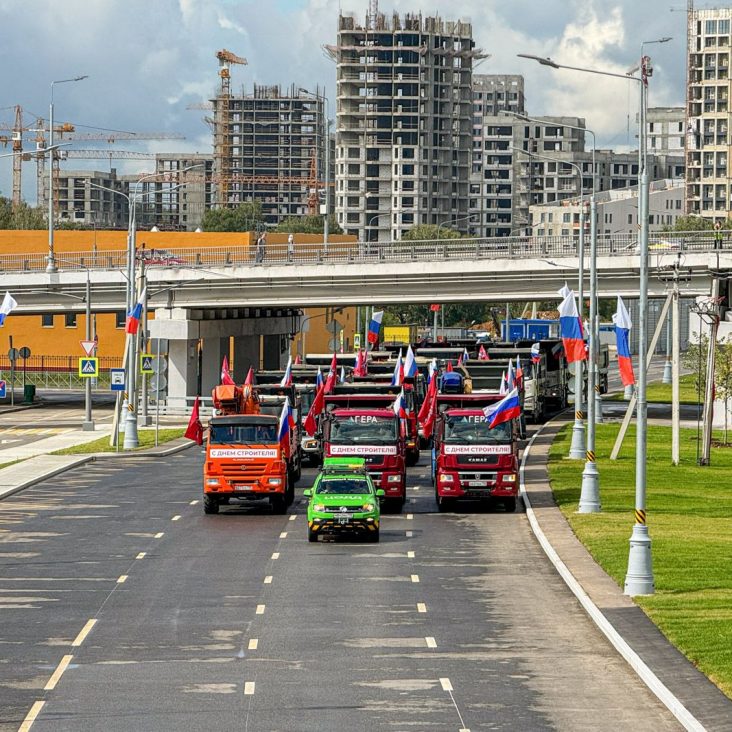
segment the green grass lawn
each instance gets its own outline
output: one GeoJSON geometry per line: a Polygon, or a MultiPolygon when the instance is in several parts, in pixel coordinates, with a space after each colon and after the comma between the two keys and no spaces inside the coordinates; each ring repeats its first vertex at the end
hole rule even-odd
{"type": "MultiPolygon", "coordinates": [[[[660,381],[647,383],[647,401],[653,403],[671,403],[672,398],[671,391],[671,384],[664,384],[660,381]]],[[[694,385],[694,374],[681,375],[680,386],[680,403],[697,405],[698,397],[696,388],[694,385]]],[[[605,398],[612,401],[623,401],[623,393],[621,392],[605,398]]]]}
{"type": "MultiPolygon", "coordinates": [[[[711,466],[702,468],[696,465],[696,430],[681,430],[681,466],[671,465],[671,428],[650,426],[648,430],[647,510],[652,549],[656,595],[636,598],[637,602],[669,639],[728,696],[732,697],[732,448],[713,448],[711,466]]],[[[629,539],[634,521],[635,431],[631,426],[618,460],[613,463],[608,457],[620,426],[610,424],[597,426],[597,451],[602,509],[602,514],[577,514],[583,462],[566,460],[571,438],[571,425],[563,427],[550,451],[550,476],[556,500],[575,533],[599,563],[622,587],[627,567],[629,539]]]]}
{"type": "MultiPolygon", "coordinates": [[[[85,444],[79,445],[54,452],[55,455],[62,455],[85,454],[103,452],[115,452],[116,448],[110,447],[108,435],[106,436],[85,444]]],[[[154,447],[155,443],[155,429],[141,429],[138,431],[139,445],[138,450],[154,447]]],[[[184,428],[167,429],[160,429],[158,433],[158,441],[160,445],[166,443],[183,436],[184,428]]],[[[120,433],[120,441],[124,439],[123,433],[120,433]]],[[[120,452],[124,451],[120,448],[120,452]]]]}

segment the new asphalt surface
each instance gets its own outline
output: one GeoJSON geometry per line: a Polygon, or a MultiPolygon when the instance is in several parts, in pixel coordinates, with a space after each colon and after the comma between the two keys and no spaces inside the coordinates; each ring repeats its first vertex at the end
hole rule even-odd
{"type": "Polygon", "coordinates": [[[544,557],[522,513],[478,510],[473,505],[449,514],[437,513],[425,455],[410,473],[409,502],[401,515],[384,516],[379,545],[339,540],[308,544],[302,494],[315,472],[306,470],[289,516],[273,516],[267,508],[226,508],[217,516],[204,516],[200,502],[202,452],[196,447],[166,458],[89,463],[0,501],[0,730],[240,730],[263,731],[336,730],[671,730],[679,726],[602,637],[544,557]]]}

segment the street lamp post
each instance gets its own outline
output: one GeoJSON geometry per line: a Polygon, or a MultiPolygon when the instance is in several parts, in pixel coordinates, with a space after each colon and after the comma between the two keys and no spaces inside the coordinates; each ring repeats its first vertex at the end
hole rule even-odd
{"type": "MultiPolygon", "coordinates": [[[[49,157],[48,207],[48,251],[46,272],[50,274],[58,272],[54,252],[54,212],[53,189],[53,157],[52,153],[49,157]]],[[[89,77],[86,75],[72,78],[52,81],[50,85],[49,128],[49,144],[47,150],[53,150],[54,126],[54,85],[63,83],[78,82],[89,77]]]]}

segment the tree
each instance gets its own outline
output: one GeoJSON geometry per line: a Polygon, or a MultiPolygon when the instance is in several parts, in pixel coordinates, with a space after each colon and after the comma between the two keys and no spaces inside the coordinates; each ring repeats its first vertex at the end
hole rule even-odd
{"type": "Polygon", "coordinates": [[[0,196],[0,229],[26,230],[31,229],[43,229],[47,228],[47,224],[43,211],[38,207],[32,207],[23,202],[14,209],[10,199],[0,196]]]}
{"type": "MultiPolygon", "coordinates": [[[[686,232],[710,230],[714,228],[714,222],[710,219],[697,216],[684,216],[678,218],[673,225],[666,225],[660,230],[665,233],[678,232],[686,232]]],[[[726,224],[721,228],[728,229],[730,225],[726,224]]]]}
{"type": "Polygon", "coordinates": [[[258,224],[263,222],[264,218],[260,201],[240,203],[236,208],[220,208],[207,210],[202,217],[201,227],[204,231],[217,232],[243,232],[255,230],[258,224]]]}
{"type": "MultiPolygon", "coordinates": [[[[281,222],[275,227],[274,231],[281,233],[303,233],[320,234],[324,232],[324,217],[319,215],[310,215],[306,216],[295,216],[289,217],[281,222]]],[[[343,232],[336,219],[335,215],[331,214],[328,219],[329,223],[329,233],[334,234],[342,234],[343,232]]]]}
{"type": "Polygon", "coordinates": [[[413,226],[403,235],[402,240],[407,241],[430,241],[443,240],[460,239],[461,235],[458,231],[442,226],[427,224],[418,224],[413,226]]]}
{"type": "Polygon", "coordinates": [[[728,337],[717,344],[717,349],[715,371],[715,378],[716,396],[724,403],[724,444],[728,445],[728,428],[729,403],[732,398],[732,337],[728,337]]]}

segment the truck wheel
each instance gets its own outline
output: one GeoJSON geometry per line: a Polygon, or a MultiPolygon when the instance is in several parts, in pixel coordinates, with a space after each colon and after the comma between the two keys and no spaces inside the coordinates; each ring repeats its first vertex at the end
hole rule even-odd
{"type": "Polygon", "coordinates": [[[314,543],[318,541],[318,536],[317,532],[311,531],[313,530],[308,529],[308,540],[310,543],[314,543]]]}
{"type": "Polygon", "coordinates": [[[219,514],[219,505],[218,500],[214,497],[208,494],[204,493],[203,500],[204,514],[219,514]]]}
{"type": "Polygon", "coordinates": [[[378,528],[374,530],[376,531],[370,532],[367,536],[367,540],[370,542],[374,543],[378,543],[379,541],[379,530],[378,528]]]}
{"type": "Polygon", "coordinates": [[[503,503],[506,513],[512,513],[516,511],[517,502],[516,497],[511,497],[509,498],[504,498],[503,503]]]}
{"type": "Polygon", "coordinates": [[[294,501],[295,493],[295,488],[294,486],[295,480],[294,476],[288,474],[287,479],[287,483],[285,493],[285,502],[287,506],[291,506],[294,501]]]}
{"type": "Polygon", "coordinates": [[[269,500],[271,505],[273,514],[280,515],[285,514],[287,507],[287,502],[285,496],[278,496],[271,496],[269,500]]]}

